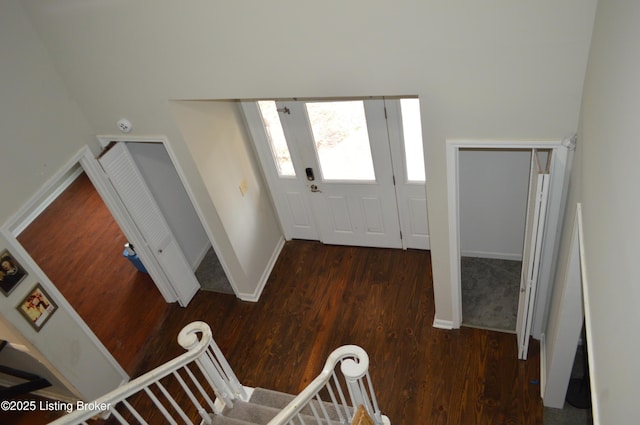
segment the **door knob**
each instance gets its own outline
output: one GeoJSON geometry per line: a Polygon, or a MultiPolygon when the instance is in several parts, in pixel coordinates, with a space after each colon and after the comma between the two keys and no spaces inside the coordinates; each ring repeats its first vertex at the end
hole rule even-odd
{"type": "Polygon", "coordinates": [[[317,185],[314,184],[310,186],[311,193],[312,192],[321,192],[320,188],[319,190],[317,186],[317,185]]]}

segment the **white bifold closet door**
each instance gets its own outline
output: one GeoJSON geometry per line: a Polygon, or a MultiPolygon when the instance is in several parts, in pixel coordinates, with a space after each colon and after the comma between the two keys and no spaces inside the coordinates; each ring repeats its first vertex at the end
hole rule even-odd
{"type": "Polygon", "coordinates": [[[519,350],[518,358],[526,361],[532,324],[539,272],[549,190],[551,151],[541,152],[533,148],[531,159],[531,163],[525,237],[524,243],[520,292],[518,310],[516,330],[519,350]]]}
{"type": "MultiPolygon", "coordinates": [[[[186,306],[201,287],[195,276],[179,245],[139,170],[124,142],[118,142],[100,156],[99,161],[110,180],[112,185],[119,196],[161,270],[160,280],[165,281],[155,283],[167,286],[175,295],[175,299],[182,306],[186,306]]],[[[154,276],[153,270],[149,270],[155,281],[159,275],[154,276]]],[[[149,269],[155,265],[144,265],[149,269]]]]}

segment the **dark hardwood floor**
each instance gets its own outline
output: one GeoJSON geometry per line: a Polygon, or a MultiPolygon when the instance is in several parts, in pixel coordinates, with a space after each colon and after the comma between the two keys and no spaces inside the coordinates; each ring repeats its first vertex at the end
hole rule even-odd
{"type": "Polygon", "coordinates": [[[443,424],[542,425],[542,406],[539,394],[539,344],[532,340],[528,361],[518,361],[515,335],[470,328],[448,331],[433,328],[434,306],[429,252],[329,246],[314,242],[293,241],[286,244],[258,304],[243,302],[230,295],[200,292],[186,309],[172,305],[160,331],[148,339],[143,349],[145,354],[139,373],[150,369],[183,352],[175,341],[180,328],[194,320],[205,320],[212,328],[214,337],[244,385],[263,387],[296,394],[319,373],[329,352],[342,344],[358,344],[370,354],[372,376],[381,408],[390,417],[392,424],[443,424]]]}
{"type": "Polygon", "coordinates": [[[18,240],[128,374],[132,375],[136,371],[141,355],[139,351],[131,348],[132,344],[140,346],[162,321],[169,308],[148,274],[139,272],[122,254],[126,239],[104,203],[86,175],[82,174],[19,235],[18,240]]]}
{"type": "MultiPolygon", "coordinates": [[[[141,374],[182,353],[175,339],[182,327],[195,319],[210,323],[215,339],[244,385],[263,387],[296,394],[319,373],[329,352],[342,344],[358,344],[369,353],[371,364],[370,372],[382,410],[395,425],[423,424],[436,425],[472,424],[503,425],[542,425],[542,405],[539,394],[539,344],[532,340],[528,361],[518,361],[515,335],[470,328],[448,331],[433,328],[434,308],[430,256],[429,251],[399,250],[332,246],[306,241],[292,241],[286,243],[258,303],[243,302],[231,295],[200,291],[187,308],[166,304],[151,308],[145,302],[123,310],[109,319],[105,328],[114,329],[128,327],[123,321],[135,310],[141,314],[140,320],[156,321],[144,337],[122,342],[122,350],[133,357],[140,353],[133,377],[141,374]]],[[[115,283],[122,279],[120,266],[103,271],[115,283]]],[[[61,271],[78,270],[75,265],[57,264],[61,271]]]]}

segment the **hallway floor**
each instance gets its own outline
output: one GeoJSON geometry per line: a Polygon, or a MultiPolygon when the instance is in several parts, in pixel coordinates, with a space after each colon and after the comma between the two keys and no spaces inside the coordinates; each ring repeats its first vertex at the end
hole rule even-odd
{"type": "Polygon", "coordinates": [[[210,325],[215,339],[243,384],[296,394],[320,372],[328,354],[341,344],[358,344],[369,353],[371,364],[370,372],[381,408],[394,425],[427,423],[431,425],[504,424],[541,425],[543,412],[539,392],[539,344],[535,340],[530,343],[529,361],[518,361],[515,335],[470,328],[449,331],[433,328],[434,308],[430,252],[422,251],[330,246],[315,242],[293,241],[286,243],[258,303],[243,302],[231,295],[200,291],[186,309],[170,304],[163,314],[163,322],[139,345],[127,344],[126,349],[144,354],[134,377],[182,354],[176,338],[182,327],[194,320],[204,320],[210,325]]]}
{"type": "Polygon", "coordinates": [[[142,345],[148,336],[157,330],[169,307],[148,275],[138,271],[123,255],[124,245],[127,241],[97,192],[86,175],[82,174],[18,236],[18,240],[72,306],[129,375],[134,373],[140,360],[140,352],[130,347],[142,345]]]}
{"type": "Polygon", "coordinates": [[[210,324],[215,339],[243,384],[293,393],[297,393],[319,373],[330,351],[343,344],[358,344],[368,352],[371,360],[371,372],[380,406],[394,424],[503,424],[542,425],[542,405],[539,394],[539,344],[535,340],[530,343],[529,361],[518,361],[515,335],[470,328],[449,331],[432,328],[434,310],[430,252],[422,251],[330,246],[315,242],[291,241],[286,244],[258,303],[243,302],[233,296],[200,291],[186,310],[172,305],[160,331],[151,337],[144,346],[145,357],[139,373],[148,370],[182,353],[175,339],[181,328],[193,320],[203,320],[210,324]]]}

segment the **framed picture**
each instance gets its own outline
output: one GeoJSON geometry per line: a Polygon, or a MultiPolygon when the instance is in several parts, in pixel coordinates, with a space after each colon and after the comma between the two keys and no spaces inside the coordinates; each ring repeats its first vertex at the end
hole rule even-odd
{"type": "Polygon", "coordinates": [[[56,310],[57,306],[43,289],[40,283],[38,283],[17,307],[21,314],[26,318],[36,331],[39,331],[56,310]]]}
{"type": "Polygon", "coordinates": [[[18,263],[8,251],[4,250],[0,255],[0,289],[5,296],[8,296],[28,274],[18,263]]]}

